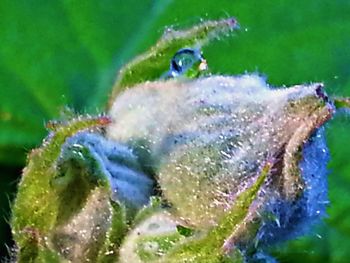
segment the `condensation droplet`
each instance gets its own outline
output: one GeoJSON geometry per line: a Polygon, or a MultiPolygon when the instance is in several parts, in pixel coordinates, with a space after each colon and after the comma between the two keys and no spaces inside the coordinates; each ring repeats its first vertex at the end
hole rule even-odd
{"type": "Polygon", "coordinates": [[[203,57],[201,51],[197,49],[187,48],[183,48],[176,52],[171,60],[170,65],[170,69],[167,77],[176,77],[182,75],[194,76],[198,75],[202,71],[207,70],[207,65],[206,61],[203,57]]]}

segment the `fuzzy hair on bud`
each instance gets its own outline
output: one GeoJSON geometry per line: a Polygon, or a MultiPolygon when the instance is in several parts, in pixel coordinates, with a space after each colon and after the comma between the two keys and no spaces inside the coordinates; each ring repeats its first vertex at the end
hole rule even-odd
{"type": "Polygon", "coordinates": [[[322,151],[327,151],[325,146],[315,133],[334,113],[332,106],[321,95],[323,88],[322,84],[301,85],[288,88],[270,88],[262,78],[256,75],[244,75],[235,77],[216,76],[184,81],[174,80],[144,83],[122,93],[115,101],[110,111],[112,122],[107,129],[107,137],[115,141],[144,148],[149,154],[149,158],[164,197],[172,204],[172,213],[182,220],[185,224],[202,229],[217,225],[220,219],[234,203],[238,195],[252,185],[256,179],[261,166],[272,156],[275,160],[274,166],[256,201],[256,216],[272,212],[278,227],[264,226],[259,233],[267,239],[278,239],[283,237],[282,230],[288,228],[298,219],[310,222],[324,214],[324,206],[316,206],[317,202],[326,203],[326,190],[316,190],[326,188],[324,164],[320,169],[313,159],[327,161],[322,151]],[[317,178],[312,178],[317,172],[317,178]]]}

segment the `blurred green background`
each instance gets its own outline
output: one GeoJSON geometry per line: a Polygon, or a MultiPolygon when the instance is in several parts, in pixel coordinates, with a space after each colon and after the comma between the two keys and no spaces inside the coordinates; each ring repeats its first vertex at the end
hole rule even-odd
{"type": "MultiPolygon", "coordinates": [[[[0,203],[1,207],[0,242],[1,257],[7,254],[6,244],[11,247],[10,231],[7,222],[10,216],[9,208],[28,152],[40,144],[46,133],[44,125],[47,121],[59,117],[59,113],[65,105],[74,108],[77,112],[94,114],[103,111],[117,71],[122,65],[154,43],[163,33],[167,27],[182,28],[197,23],[201,20],[234,16],[240,21],[241,31],[234,37],[215,42],[203,50],[211,70],[216,73],[229,74],[241,74],[245,72],[259,72],[266,76],[270,84],[276,86],[323,81],[329,93],[350,96],[350,0],[284,0],[237,1],[233,0],[198,1],[194,0],[131,0],[127,1],[115,0],[0,0],[0,203]]],[[[329,216],[310,236],[290,242],[272,251],[280,262],[347,262],[350,257],[350,117],[342,116],[335,119],[328,125],[327,134],[332,155],[329,182],[331,204],[328,210],[329,216]]]]}

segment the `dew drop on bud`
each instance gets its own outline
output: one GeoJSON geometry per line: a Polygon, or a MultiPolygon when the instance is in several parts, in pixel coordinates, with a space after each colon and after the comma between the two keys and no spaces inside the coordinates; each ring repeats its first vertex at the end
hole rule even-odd
{"type": "Polygon", "coordinates": [[[170,65],[170,70],[168,74],[169,77],[176,77],[181,75],[185,75],[189,77],[194,77],[198,75],[202,71],[207,70],[207,65],[206,61],[203,57],[200,50],[196,49],[188,48],[183,48],[176,52],[171,60],[170,65]]]}

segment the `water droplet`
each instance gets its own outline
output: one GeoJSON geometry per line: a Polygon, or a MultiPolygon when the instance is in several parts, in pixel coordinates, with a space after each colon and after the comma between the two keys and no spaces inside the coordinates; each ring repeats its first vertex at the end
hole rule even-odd
{"type": "Polygon", "coordinates": [[[203,71],[207,70],[207,65],[206,61],[203,57],[201,51],[197,49],[187,48],[183,48],[176,52],[171,60],[170,65],[169,77],[176,77],[181,75],[185,75],[189,77],[196,77],[203,71]]]}

